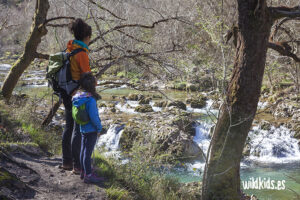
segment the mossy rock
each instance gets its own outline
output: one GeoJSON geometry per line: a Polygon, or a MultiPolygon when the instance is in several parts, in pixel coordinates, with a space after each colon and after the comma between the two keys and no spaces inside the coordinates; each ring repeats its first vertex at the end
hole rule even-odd
{"type": "Polygon", "coordinates": [[[147,97],[142,99],[139,101],[139,104],[145,105],[150,103],[151,99],[152,98],[147,97]]]}
{"type": "Polygon", "coordinates": [[[154,112],[151,106],[149,105],[139,105],[141,106],[137,106],[135,109],[135,112],[145,113],[150,112],[154,112]]]}
{"type": "Polygon", "coordinates": [[[246,144],[243,150],[242,154],[245,158],[246,157],[250,156],[251,148],[250,144],[246,144]]]}
{"type": "Polygon", "coordinates": [[[104,103],[100,103],[99,106],[100,108],[105,107],[106,107],[108,106],[104,103]]]}
{"type": "Polygon", "coordinates": [[[186,104],[185,104],[181,101],[175,101],[173,102],[169,102],[167,106],[168,107],[169,107],[173,106],[183,110],[186,110],[186,104]]]}
{"type": "Polygon", "coordinates": [[[202,99],[192,99],[190,103],[192,108],[202,108],[206,106],[206,101],[202,99]]]}
{"type": "Polygon", "coordinates": [[[138,98],[138,94],[129,94],[127,98],[129,100],[134,101],[138,101],[139,97],[138,98]]]}
{"type": "Polygon", "coordinates": [[[141,134],[142,134],[142,130],[138,127],[129,123],[130,124],[127,124],[120,138],[119,144],[122,150],[129,150],[131,149],[134,142],[135,141],[139,139],[141,134]]]}
{"type": "Polygon", "coordinates": [[[155,102],[154,105],[154,107],[158,107],[163,108],[167,106],[168,102],[166,101],[158,101],[160,102],[155,102]]]}
{"type": "Polygon", "coordinates": [[[160,95],[152,95],[152,98],[155,99],[162,99],[162,96],[160,95]]]}
{"type": "Polygon", "coordinates": [[[262,130],[266,130],[269,131],[270,130],[272,125],[271,124],[270,122],[263,120],[260,125],[260,127],[262,130]]]}
{"type": "Polygon", "coordinates": [[[173,88],[177,90],[186,90],[187,88],[187,84],[184,82],[177,82],[179,83],[175,83],[173,88]]]}
{"type": "Polygon", "coordinates": [[[184,114],[178,116],[176,116],[172,122],[172,124],[177,126],[179,130],[181,130],[190,135],[195,136],[195,122],[189,117],[184,114]]]}
{"type": "Polygon", "coordinates": [[[292,130],[296,132],[295,133],[293,137],[299,140],[300,140],[300,126],[297,127],[293,129],[295,130],[292,130]]]}
{"type": "Polygon", "coordinates": [[[189,91],[195,92],[200,90],[199,86],[198,85],[189,83],[189,85],[188,83],[186,89],[189,91]]]}

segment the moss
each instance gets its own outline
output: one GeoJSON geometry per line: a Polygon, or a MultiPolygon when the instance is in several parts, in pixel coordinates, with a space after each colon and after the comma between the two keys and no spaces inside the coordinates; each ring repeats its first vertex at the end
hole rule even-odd
{"type": "Polygon", "coordinates": [[[153,112],[152,106],[148,105],[140,105],[142,106],[138,106],[135,108],[135,112],[145,113],[149,112],[153,112]]]}
{"type": "Polygon", "coordinates": [[[120,145],[123,150],[128,150],[132,148],[133,142],[138,140],[140,135],[142,134],[142,130],[137,126],[128,124],[125,128],[120,139],[120,145]]]}
{"type": "Polygon", "coordinates": [[[180,109],[185,110],[186,110],[186,105],[181,101],[176,101],[172,102],[169,102],[167,106],[169,107],[174,106],[180,109]]]}

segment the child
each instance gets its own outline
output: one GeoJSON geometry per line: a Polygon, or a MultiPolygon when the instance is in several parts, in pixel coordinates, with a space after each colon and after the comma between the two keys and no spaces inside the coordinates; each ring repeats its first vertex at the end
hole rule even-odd
{"type": "Polygon", "coordinates": [[[97,139],[97,135],[101,132],[102,127],[98,112],[96,101],[100,97],[97,93],[95,88],[97,83],[95,77],[89,72],[82,74],[80,80],[79,79],[80,88],[73,97],[72,102],[73,100],[73,106],[79,107],[85,103],[85,108],[88,115],[89,119],[88,123],[84,125],[80,125],[80,131],[82,136],[81,145],[80,159],[81,169],[81,179],[84,179],[84,183],[95,183],[99,182],[104,179],[98,177],[92,173],[91,164],[91,156],[97,139]]]}

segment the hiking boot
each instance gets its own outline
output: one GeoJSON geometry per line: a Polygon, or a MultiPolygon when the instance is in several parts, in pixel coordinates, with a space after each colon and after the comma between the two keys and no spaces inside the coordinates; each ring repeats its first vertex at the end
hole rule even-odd
{"type": "Polygon", "coordinates": [[[98,177],[94,174],[93,173],[89,175],[85,175],[84,178],[84,183],[98,183],[105,180],[103,179],[105,178],[99,177],[98,177]]]}
{"type": "Polygon", "coordinates": [[[77,168],[73,168],[72,173],[73,174],[77,175],[81,174],[81,169],[77,168]]]}
{"type": "Polygon", "coordinates": [[[58,166],[59,169],[67,170],[69,170],[67,171],[72,170],[72,165],[63,164],[58,166]]]}

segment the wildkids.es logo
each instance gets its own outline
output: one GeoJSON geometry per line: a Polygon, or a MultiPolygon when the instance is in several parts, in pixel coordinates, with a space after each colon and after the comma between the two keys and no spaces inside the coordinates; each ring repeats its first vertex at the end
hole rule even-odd
{"type": "Polygon", "coordinates": [[[257,178],[252,177],[245,181],[242,181],[243,189],[246,190],[252,189],[261,190],[284,190],[286,189],[285,185],[286,181],[284,180],[272,180],[271,178],[267,178],[255,177],[257,178]]]}

